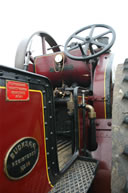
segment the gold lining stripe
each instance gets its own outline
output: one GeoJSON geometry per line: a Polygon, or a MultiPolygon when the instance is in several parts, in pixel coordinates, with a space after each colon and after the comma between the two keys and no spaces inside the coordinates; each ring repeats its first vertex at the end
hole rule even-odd
{"type": "MultiPolygon", "coordinates": [[[[48,165],[47,161],[46,148],[46,143],[45,138],[46,140],[45,126],[44,122],[43,120],[44,134],[44,139],[45,153],[46,167],[47,178],[49,183],[52,188],[53,188],[53,186],[50,180],[48,172],[48,165]]],[[[33,90],[29,89],[30,92],[37,92],[41,94],[42,104],[42,113],[43,119],[44,121],[44,116],[43,103],[43,95],[41,91],[39,90],[33,90]]]]}
{"type": "MultiPolygon", "coordinates": [[[[50,180],[48,172],[48,165],[47,161],[46,148],[46,144],[45,137],[46,139],[45,126],[44,122],[43,120],[44,134],[44,139],[45,153],[46,167],[47,178],[49,183],[52,188],[53,186],[50,180]]],[[[30,92],[36,92],[41,94],[41,98],[42,108],[42,117],[44,121],[44,116],[43,103],[43,95],[41,91],[39,90],[35,90],[29,89],[30,92]]],[[[2,86],[0,86],[0,89],[6,89],[6,87],[2,86]]]]}
{"type": "Polygon", "coordinates": [[[2,86],[0,86],[0,89],[6,89],[6,87],[2,86]]]}
{"type": "Polygon", "coordinates": [[[104,114],[106,120],[106,72],[107,64],[105,65],[104,78],[104,114]]]}

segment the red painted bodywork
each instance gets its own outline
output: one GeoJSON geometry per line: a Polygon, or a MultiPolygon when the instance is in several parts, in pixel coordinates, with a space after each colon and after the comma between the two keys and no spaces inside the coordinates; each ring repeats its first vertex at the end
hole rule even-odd
{"type": "Polygon", "coordinates": [[[0,88],[0,100],[1,104],[0,111],[0,127],[1,131],[0,148],[0,193],[40,193],[45,193],[49,191],[50,187],[47,174],[47,161],[45,155],[45,140],[44,142],[45,134],[44,121],[42,96],[40,92],[34,91],[29,91],[30,96],[30,100],[28,101],[22,101],[18,102],[6,101],[6,89],[4,88],[0,88]],[[25,137],[34,137],[38,142],[40,151],[39,158],[38,162],[34,168],[28,175],[23,178],[19,180],[12,180],[7,177],[3,169],[4,168],[4,164],[3,160],[5,159],[6,154],[11,146],[18,140],[25,137]]]}
{"type": "Polygon", "coordinates": [[[38,74],[44,75],[50,79],[53,86],[61,86],[63,80],[69,87],[72,83],[76,83],[79,85],[84,86],[88,86],[90,83],[90,76],[89,67],[87,63],[86,62],[78,61],[71,60],[71,59],[65,56],[64,69],[63,68],[62,72],[56,72],[55,69],[55,64],[54,59],[56,55],[57,54],[52,54],[54,55],[47,55],[39,57],[36,58],[35,63],[35,72],[38,74]]]}
{"type": "Polygon", "coordinates": [[[96,113],[97,118],[106,118],[106,109],[105,105],[104,100],[106,100],[105,96],[106,84],[105,86],[106,73],[106,69],[109,58],[108,59],[109,54],[104,54],[99,57],[99,61],[97,66],[96,67],[94,75],[93,86],[93,97],[95,98],[94,105],[94,106],[96,113]]]}

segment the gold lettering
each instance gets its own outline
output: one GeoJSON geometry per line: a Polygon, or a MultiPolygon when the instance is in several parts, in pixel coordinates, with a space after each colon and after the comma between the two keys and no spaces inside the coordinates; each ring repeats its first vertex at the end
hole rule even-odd
{"type": "Polygon", "coordinates": [[[23,83],[14,82],[10,82],[10,85],[8,86],[18,86],[21,87],[19,86],[24,87],[27,85],[23,83]]]}
{"type": "Polygon", "coordinates": [[[29,161],[27,162],[26,163],[26,167],[30,166],[30,161],[29,161]]]}
{"type": "Polygon", "coordinates": [[[30,165],[30,161],[27,162],[21,166],[20,167],[21,174],[27,167],[31,166],[30,165]]]}
{"type": "Polygon", "coordinates": [[[15,156],[18,152],[18,150],[16,146],[15,149],[13,151],[15,154],[15,156]]]}
{"type": "Polygon", "coordinates": [[[15,164],[16,165],[18,165],[18,161],[16,159],[15,164]]]}
{"type": "Polygon", "coordinates": [[[13,163],[12,161],[12,167],[16,166],[15,165],[14,161],[13,163]]]}
{"type": "Polygon", "coordinates": [[[25,146],[29,147],[28,146],[28,140],[25,141],[25,146]]]}
{"type": "Polygon", "coordinates": [[[29,145],[32,149],[32,141],[29,141],[29,145]]]}
{"type": "Polygon", "coordinates": [[[25,160],[24,157],[21,158],[22,162],[26,161],[25,160]]]}
{"type": "Polygon", "coordinates": [[[21,166],[20,165],[21,174],[25,169],[25,164],[21,166]]]}
{"type": "Polygon", "coordinates": [[[13,153],[11,153],[10,156],[13,160],[15,158],[15,154],[13,153]]]}
{"type": "Polygon", "coordinates": [[[19,143],[18,147],[19,152],[22,148],[20,144],[19,143]]]}
{"type": "Polygon", "coordinates": [[[21,95],[25,95],[25,92],[23,91],[11,91],[12,94],[16,95],[17,94],[21,95]]]}
{"type": "Polygon", "coordinates": [[[9,90],[18,91],[27,91],[27,88],[14,87],[9,87],[9,90]]]}
{"type": "Polygon", "coordinates": [[[23,149],[24,147],[24,141],[21,143],[22,147],[23,149]]]}
{"type": "Polygon", "coordinates": [[[22,163],[21,162],[21,159],[18,159],[18,164],[22,163]]]}
{"type": "Polygon", "coordinates": [[[36,143],[33,143],[33,147],[35,151],[36,148],[36,143]]]}

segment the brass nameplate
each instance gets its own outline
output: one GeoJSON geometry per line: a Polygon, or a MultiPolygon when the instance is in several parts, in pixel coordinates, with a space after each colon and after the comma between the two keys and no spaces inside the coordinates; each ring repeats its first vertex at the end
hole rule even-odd
{"type": "Polygon", "coordinates": [[[16,143],[11,146],[7,153],[5,157],[4,164],[4,170],[8,178],[13,180],[17,180],[22,178],[29,174],[32,171],[36,164],[39,158],[39,146],[37,140],[34,138],[28,137],[26,137],[21,139],[17,141],[16,142],[16,143]]]}

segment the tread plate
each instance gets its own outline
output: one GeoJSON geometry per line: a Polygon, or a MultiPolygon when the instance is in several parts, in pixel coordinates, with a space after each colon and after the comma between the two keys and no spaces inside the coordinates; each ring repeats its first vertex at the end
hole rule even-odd
{"type": "Polygon", "coordinates": [[[92,182],[95,176],[95,172],[97,168],[97,162],[93,162],[80,160],[76,160],[75,162],[61,178],[55,185],[54,188],[48,193],[86,193],[91,185],[92,182]]]}

